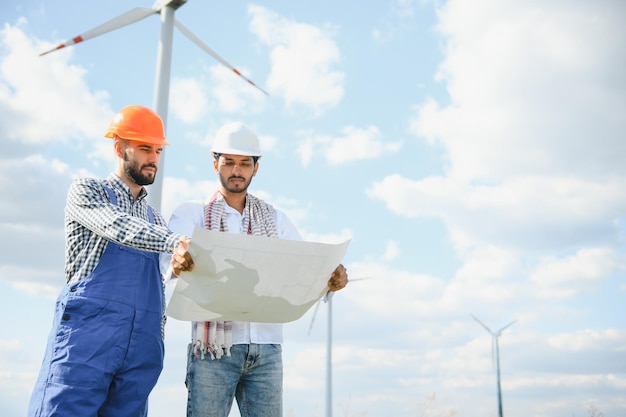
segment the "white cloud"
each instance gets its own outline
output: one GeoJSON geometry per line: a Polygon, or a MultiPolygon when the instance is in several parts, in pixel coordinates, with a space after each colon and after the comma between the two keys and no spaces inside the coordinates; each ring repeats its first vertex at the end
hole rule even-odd
{"type": "Polygon", "coordinates": [[[346,164],[355,161],[375,158],[383,155],[397,152],[402,147],[402,142],[387,142],[382,138],[379,129],[375,126],[371,125],[365,128],[360,128],[352,126],[346,126],[342,128],[339,136],[322,135],[311,132],[299,132],[299,135],[304,138],[300,140],[298,151],[300,155],[303,166],[307,166],[316,153],[322,155],[329,164],[334,165],[346,164]]]}
{"type": "Polygon", "coordinates": [[[66,191],[72,179],[72,173],[67,164],[56,159],[49,160],[38,154],[33,154],[22,158],[0,159],[0,188],[3,196],[0,200],[0,235],[10,237],[0,244],[0,251],[6,255],[0,267],[0,280],[5,281],[14,288],[18,288],[29,294],[53,298],[59,290],[55,283],[64,282],[63,269],[64,248],[63,243],[63,210],[66,191]]]}
{"type": "Polygon", "coordinates": [[[285,369],[297,369],[299,372],[285,372],[286,376],[284,383],[291,389],[296,390],[309,390],[313,388],[322,388],[324,383],[324,369],[319,367],[317,363],[322,363],[325,356],[324,349],[305,348],[297,352],[294,358],[285,360],[285,369]],[[311,387],[311,381],[314,381],[314,385],[311,387]],[[311,376],[318,376],[312,379],[311,376]]]}
{"type": "Polygon", "coordinates": [[[170,99],[172,114],[184,122],[189,124],[199,122],[208,110],[208,105],[207,98],[203,91],[203,86],[199,80],[191,78],[173,78],[171,85],[171,94],[170,99]]]}
{"type": "MultiPolygon", "coordinates": [[[[115,166],[116,160],[115,153],[113,147],[113,141],[109,138],[104,140],[95,140],[90,144],[92,150],[87,153],[87,157],[94,169],[102,167],[107,169],[111,167],[115,166]]],[[[79,172],[78,176],[95,176],[93,173],[79,172]]],[[[85,170],[85,168],[79,168],[79,170],[85,170]]],[[[102,130],[100,135],[102,137],[102,130]]]]}
{"type": "Polygon", "coordinates": [[[501,305],[528,295],[523,288],[523,282],[511,278],[518,277],[520,266],[517,252],[499,247],[486,245],[464,253],[463,264],[456,272],[454,277],[446,287],[441,303],[448,310],[480,308],[484,305],[501,305]]]}
{"type": "Polygon", "coordinates": [[[55,186],[68,185],[71,180],[71,174],[65,164],[57,160],[48,161],[40,155],[30,155],[25,158],[0,160],[0,186],[4,195],[0,202],[0,214],[5,221],[12,226],[23,224],[30,226],[41,225],[47,229],[48,224],[57,224],[56,216],[63,213],[58,207],[65,197],[66,188],[61,191],[55,186]],[[31,201],[30,204],[17,205],[18,201],[31,201]],[[29,200],[36,196],[36,202],[29,200]]]}
{"type": "Polygon", "coordinates": [[[626,331],[615,329],[586,329],[571,333],[562,333],[553,335],[549,337],[547,343],[554,348],[564,351],[578,352],[586,350],[593,351],[614,351],[620,353],[626,353],[626,345],[624,342],[626,339],[626,331]]]}
{"type": "MultiPolygon", "coordinates": [[[[252,86],[242,78],[236,75],[229,69],[222,65],[218,64],[206,68],[207,76],[201,73],[198,77],[176,78],[172,80],[170,101],[172,114],[183,122],[188,124],[205,123],[208,114],[216,114],[257,113],[263,110],[267,105],[267,97],[260,91],[252,86]]],[[[241,73],[249,78],[248,70],[240,69],[241,73]]]]}
{"type": "Polygon", "coordinates": [[[266,154],[273,151],[278,143],[278,138],[274,137],[276,136],[268,135],[258,134],[260,144],[263,154],[266,154]]]}
{"type": "Polygon", "coordinates": [[[101,136],[103,114],[105,120],[114,115],[109,105],[109,94],[104,91],[91,92],[85,80],[86,69],[69,63],[72,51],[68,50],[52,53],[42,57],[37,56],[50,45],[28,38],[20,27],[16,27],[6,24],[0,31],[0,44],[4,51],[1,57],[0,74],[0,134],[7,139],[29,144],[40,144],[64,142],[69,140],[80,141],[101,136]]]}
{"type": "Polygon", "coordinates": [[[600,183],[591,182],[583,178],[569,177],[570,178],[529,176],[492,184],[475,184],[444,177],[431,177],[419,180],[413,180],[397,175],[391,175],[374,184],[366,191],[371,198],[383,200],[391,211],[409,217],[438,217],[444,221],[458,249],[462,250],[484,244],[498,244],[525,249],[553,248],[565,245],[579,245],[588,242],[615,242],[620,232],[615,222],[626,212],[626,196],[621,192],[626,186],[626,181],[620,177],[600,183]]]}
{"type": "Polygon", "coordinates": [[[341,60],[341,55],[338,47],[332,38],[336,29],[327,25],[322,28],[285,18],[261,6],[250,5],[247,10],[251,18],[249,29],[259,37],[260,41],[271,49],[271,71],[268,77],[267,88],[270,93],[282,96],[288,106],[303,105],[312,109],[316,116],[336,106],[344,95],[345,73],[336,69],[341,60]]]}
{"type": "Polygon", "coordinates": [[[305,137],[304,139],[300,140],[297,148],[296,152],[300,157],[302,166],[307,167],[310,163],[313,157],[315,152],[314,147],[315,149],[315,142],[314,138],[310,137],[305,137]]]}
{"type": "Polygon", "coordinates": [[[542,260],[535,271],[530,275],[530,279],[536,284],[540,295],[549,298],[561,298],[570,297],[581,292],[597,288],[606,278],[624,270],[626,265],[625,255],[617,253],[612,248],[586,248],[580,250],[572,256],[562,259],[556,259],[552,257],[542,260]]]}
{"type": "Polygon", "coordinates": [[[469,181],[476,179],[500,179],[526,175],[580,175],[601,179],[625,173],[626,144],[617,133],[624,130],[624,97],[626,86],[621,68],[626,60],[626,37],[615,35],[621,26],[618,16],[623,16],[624,5],[608,2],[592,7],[586,3],[505,2],[465,3],[461,1],[448,1],[440,11],[440,31],[446,38],[445,60],[440,66],[438,78],[446,83],[450,97],[450,104],[444,106],[430,99],[417,108],[412,130],[416,135],[445,145],[450,161],[449,176],[469,181]]]}
{"type": "Polygon", "coordinates": [[[41,270],[44,268],[0,268],[3,277],[13,278],[19,277],[19,280],[10,282],[13,287],[22,291],[27,294],[34,296],[44,297],[50,300],[56,299],[59,292],[59,283],[63,282],[64,278],[61,273],[41,270]]]}
{"type": "Polygon", "coordinates": [[[354,282],[350,286],[350,291],[345,291],[345,297],[349,298],[356,304],[366,309],[379,319],[398,317],[432,317],[440,313],[439,300],[444,290],[444,284],[440,279],[420,274],[414,274],[404,271],[395,269],[373,262],[356,262],[348,264],[351,278],[368,278],[367,280],[354,282]]]}

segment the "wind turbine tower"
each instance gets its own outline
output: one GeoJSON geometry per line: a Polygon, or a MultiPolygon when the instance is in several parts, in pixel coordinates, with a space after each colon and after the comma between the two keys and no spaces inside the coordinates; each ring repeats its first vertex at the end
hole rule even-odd
{"type": "MultiPolygon", "coordinates": [[[[327,324],[327,335],[326,358],[326,376],[325,399],[325,417],[332,417],[332,296],[326,300],[328,309],[327,324]]],[[[319,307],[323,300],[320,300],[316,305],[308,330],[308,334],[310,335],[319,307]]]]}
{"type": "MultiPolygon", "coordinates": [[[[332,332],[333,317],[332,308],[332,293],[326,300],[328,312],[327,319],[327,335],[326,358],[326,378],[325,401],[325,417],[332,417],[332,347],[333,343],[332,338],[332,332]]],[[[308,334],[310,335],[319,307],[323,300],[320,300],[316,305],[308,330],[308,334]]],[[[356,278],[350,279],[350,283],[357,281],[371,279],[368,277],[363,278],[356,278]]]]}
{"type": "Polygon", "coordinates": [[[498,408],[498,416],[503,417],[502,399],[501,390],[500,373],[499,350],[499,345],[498,341],[499,337],[504,330],[509,327],[515,323],[515,321],[513,321],[508,324],[500,329],[496,332],[494,332],[477,318],[472,315],[472,318],[476,321],[488,332],[492,335],[492,361],[495,352],[495,356],[497,379],[497,386],[498,408]]]}

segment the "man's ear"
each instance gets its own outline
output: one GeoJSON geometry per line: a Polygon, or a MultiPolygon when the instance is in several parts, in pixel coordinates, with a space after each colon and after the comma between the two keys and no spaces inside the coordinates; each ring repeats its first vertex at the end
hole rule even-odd
{"type": "Polygon", "coordinates": [[[114,142],[114,149],[115,155],[119,158],[123,159],[124,147],[122,141],[118,138],[116,138],[114,142]]]}

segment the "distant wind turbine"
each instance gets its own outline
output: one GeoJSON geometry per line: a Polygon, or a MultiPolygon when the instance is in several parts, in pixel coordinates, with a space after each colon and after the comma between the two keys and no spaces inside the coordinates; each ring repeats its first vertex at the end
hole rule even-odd
{"type": "MultiPolygon", "coordinates": [[[[327,324],[327,336],[326,359],[326,387],[325,410],[325,417],[332,417],[332,320],[332,295],[326,301],[328,309],[327,324]]],[[[308,335],[311,332],[319,307],[323,300],[322,298],[316,305],[308,330],[308,335]]],[[[370,278],[355,278],[349,280],[350,283],[357,281],[369,279],[370,278]]]]}
{"type": "Polygon", "coordinates": [[[488,327],[472,314],[472,318],[476,321],[488,332],[492,335],[492,360],[493,362],[494,350],[494,346],[495,348],[496,371],[497,373],[497,385],[498,407],[499,417],[503,417],[502,399],[501,392],[500,373],[499,350],[499,346],[498,339],[502,332],[504,330],[514,324],[515,320],[500,329],[495,333],[488,327]]]}
{"type": "MultiPolygon", "coordinates": [[[[326,359],[326,381],[325,404],[325,417],[332,417],[332,296],[327,301],[328,312],[327,321],[327,336],[326,359]]],[[[314,320],[322,300],[317,303],[309,328],[309,335],[313,326],[314,320]]]]}
{"type": "MultiPolygon", "coordinates": [[[[187,0],[157,0],[151,8],[134,8],[92,29],[61,44],[50,50],[39,54],[42,56],[54,51],[67,47],[137,22],[153,14],[161,14],[161,29],[160,40],[158,48],[153,108],[163,119],[165,127],[167,124],[167,119],[170,81],[173,31],[174,25],[189,39],[223,65],[230,69],[237,75],[267,95],[265,91],[243,75],[235,68],[204,43],[187,28],[174,17],[176,10],[187,2],[187,0]]],[[[162,182],[164,163],[164,154],[162,152],[160,166],[150,192],[149,199],[152,206],[160,211],[162,196],[162,182]]]]}

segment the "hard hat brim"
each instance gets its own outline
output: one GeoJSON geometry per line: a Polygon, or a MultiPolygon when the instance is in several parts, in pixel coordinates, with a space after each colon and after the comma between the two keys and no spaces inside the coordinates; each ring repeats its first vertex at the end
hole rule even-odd
{"type": "Polygon", "coordinates": [[[148,143],[153,145],[172,146],[167,141],[161,138],[143,137],[123,137],[109,131],[107,131],[104,136],[104,137],[113,139],[118,138],[126,140],[135,141],[144,143],[148,143]]]}
{"type": "Polygon", "coordinates": [[[216,157],[215,156],[216,154],[223,155],[227,154],[231,155],[248,156],[259,158],[261,158],[262,155],[259,153],[244,152],[240,150],[234,149],[224,149],[226,150],[215,151],[211,151],[212,156],[216,157]]]}

